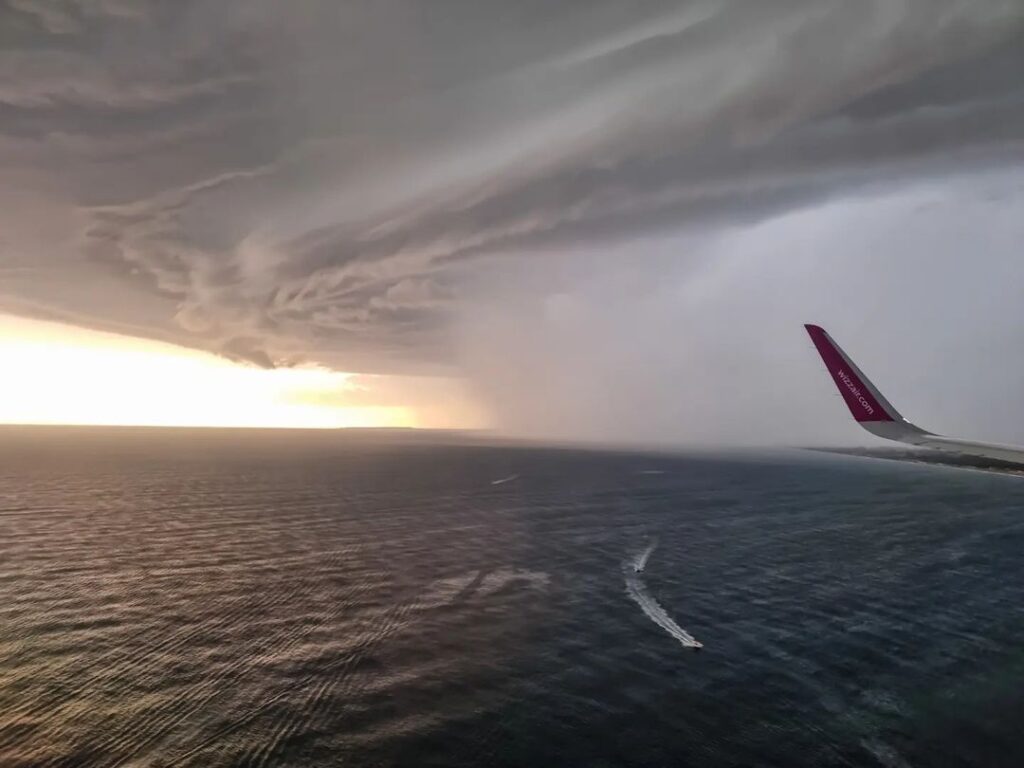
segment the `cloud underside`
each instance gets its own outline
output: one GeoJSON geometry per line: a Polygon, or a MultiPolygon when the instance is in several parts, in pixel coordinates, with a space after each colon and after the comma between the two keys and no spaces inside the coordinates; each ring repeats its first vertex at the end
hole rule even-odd
{"type": "Polygon", "coordinates": [[[610,2],[540,3],[471,2],[341,4],[206,0],[168,4],[123,0],[9,0],[0,6],[0,150],[7,186],[0,194],[0,309],[172,340],[268,367],[313,360],[350,371],[431,373],[460,370],[463,333],[480,288],[512,268],[539,273],[551,294],[570,290],[579,270],[560,268],[561,254],[615,251],[629,260],[629,242],[672,233],[737,230],[785,212],[1018,161],[1024,148],[1024,54],[1019,3],[945,0],[850,2],[654,2],[633,8],[610,2]]]}

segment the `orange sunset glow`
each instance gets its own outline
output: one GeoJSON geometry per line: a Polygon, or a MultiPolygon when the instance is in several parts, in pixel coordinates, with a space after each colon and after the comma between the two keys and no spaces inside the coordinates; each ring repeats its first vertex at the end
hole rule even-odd
{"type": "Polygon", "coordinates": [[[0,386],[0,424],[29,424],[327,428],[350,427],[413,427],[422,426],[413,408],[395,405],[345,404],[349,395],[364,394],[349,374],[314,368],[266,370],[232,362],[214,355],[167,344],[9,316],[0,316],[0,357],[4,362],[0,386]]]}

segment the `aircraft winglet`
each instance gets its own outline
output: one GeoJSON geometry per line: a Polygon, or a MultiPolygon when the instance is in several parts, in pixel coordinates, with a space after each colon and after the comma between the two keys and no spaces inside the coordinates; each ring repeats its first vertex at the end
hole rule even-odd
{"type": "Polygon", "coordinates": [[[891,404],[887,401],[828,334],[824,329],[816,325],[807,324],[805,327],[854,419],[861,424],[876,422],[900,422],[905,421],[891,404]]]}
{"type": "Polygon", "coordinates": [[[805,327],[848,408],[859,426],[878,437],[924,448],[960,455],[1012,463],[1024,468],[1024,447],[1010,446],[943,436],[925,430],[905,420],[874,386],[823,328],[808,323],[805,327]]]}

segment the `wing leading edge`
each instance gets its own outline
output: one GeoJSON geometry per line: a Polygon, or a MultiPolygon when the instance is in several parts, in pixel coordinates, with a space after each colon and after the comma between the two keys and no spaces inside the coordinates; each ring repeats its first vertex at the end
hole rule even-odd
{"type": "Polygon", "coordinates": [[[805,325],[806,330],[853,417],[862,428],[881,438],[953,454],[1015,463],[1024,466],[1024,448],[979,442],[941,436],[927,431],[904,419],[867,378],[825,330],[815,325],[805,325]]]}

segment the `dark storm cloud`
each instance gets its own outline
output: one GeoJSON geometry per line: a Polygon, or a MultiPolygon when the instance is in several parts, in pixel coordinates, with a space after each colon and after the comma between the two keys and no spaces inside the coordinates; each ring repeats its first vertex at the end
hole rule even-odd
{"type": "Polygon", "coordinates": [[[121,0],[9,0],[0,6],[0,157],[3,168],[0,308],[180,341],[265,366],[315,360],[350,370],[434,372],[460,365],[458,332],[481,276],[515,265],[543,272],[552,291],[577,274],[557,266],[559,249],[595,249],[681,229],[736,228],[826,199],[1019,160],[1024,136],[1022,3],[973,0],[799,0],[618,3],[382,0],[378,2],[197,0],[168,3],[121,0]]]}

